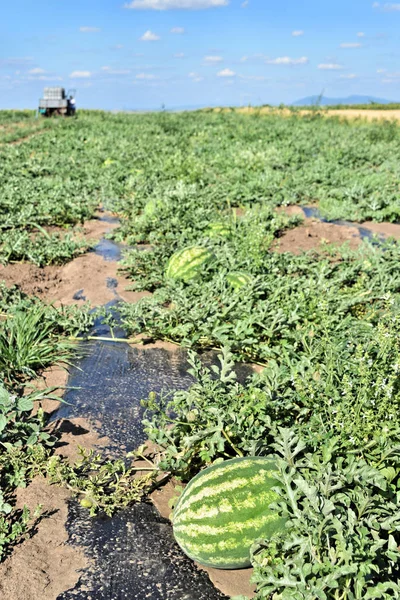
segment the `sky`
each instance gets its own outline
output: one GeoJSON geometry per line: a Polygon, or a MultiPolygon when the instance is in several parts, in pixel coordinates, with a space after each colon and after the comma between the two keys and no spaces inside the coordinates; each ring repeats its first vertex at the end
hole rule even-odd
{"type": "Polygon", "coordinates": [[[368,0],[162,0],[43,0],[39,3],[28,0],[3,3],[0,27],[0,108],[35,108],[45,86],[62,86],[76,89],[77,107],[113,110],[167,109],[219,105],[250,105],[290,103],[306,96],[323,94],[329,97],[343,97],[358,94],[400,101],[400,3],[374,2],[368,0]]]}

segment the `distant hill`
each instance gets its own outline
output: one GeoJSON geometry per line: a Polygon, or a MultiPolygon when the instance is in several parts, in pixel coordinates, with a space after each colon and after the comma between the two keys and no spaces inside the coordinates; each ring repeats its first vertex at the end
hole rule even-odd
{"type": "Polygon", "coordinates": [[[390,104],[392,101],[385,99],[369,96],[357,95],[353,95],[346,98],[333,98],[323,97],[319,102],[319,96],[312,96],[300,99],[292,103],[292,106],[309,106],[318,104],[322,106],[337,105],[351,105],[376,103],[381,104],[390,104]]]}

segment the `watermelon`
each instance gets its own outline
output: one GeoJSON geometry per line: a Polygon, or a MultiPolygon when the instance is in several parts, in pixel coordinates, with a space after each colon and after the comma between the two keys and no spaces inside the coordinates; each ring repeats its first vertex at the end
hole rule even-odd
{"type": "Polygon", "coordinates": [[[253,278],[249,275],[245,273],[241,272],[232,272],[227,274],[226,278],[229,284],[235,289],[240,289],[249,284],[253,281],[253,278]]]}
{"type": "Polygon", "coordinates": [[[273,533],[284,528],[285,520],[278,515],[276,511],[269,508],[270,504],[278,500],[278,495],[272,488],[282,485],[275,479],[277,471],[273,460],[262,457],[246,457],[229,460],[209,467],[193,478],[180,496],[172,516],[174,536],[183,551],[192,559],[205,566],[222,569],[238,569],[250,566],[250,548],[258,538],[269,539],[273,533]]]}
{"type": "Polygon", "coordinates": [[[210,238],[216,238],[221,237],[225,238],[229,237],[231,232],[229,226],[228,227],[225,223],[219,222],[214,222],[216,223],[211,223],[208,228],[205,232],[206,236],[210,238]]]}
{"type": "Polygon", "coordinates": [[[171,279],[187,281],[191,280],[197,277],[202,267],[213,258],[213,253],[207,248],[194,246],[182,249],[173,254],[169,260],[166,271],[166,277],[171,279]]]}
{"type": "Polygon", "coordinates": [[[156,215],[156,214],[163,205],[163,203],[161,200],[151,199],[145,205],[143,210],[143,214],[148,217],[152,217],[156,215]]]}

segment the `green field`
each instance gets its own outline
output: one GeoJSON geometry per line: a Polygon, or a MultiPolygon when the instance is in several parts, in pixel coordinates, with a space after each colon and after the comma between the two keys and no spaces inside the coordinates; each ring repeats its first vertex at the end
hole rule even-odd
{"type": "MultiPolygon", "coordinates": [[[[93,216],[100,205],[118,215],[121,223],[111,236],[127,245],[121,267],[136,289],[153,293],[135,304],[121,303],[122,324],[130,337],[142,334],[150,339],[171,341],[190,349],[191,371],[196,381],[190,389],[146,398],[146,435],[163,449],[161,468],[186,481],[216,460],[249,455],[269,456],[275,459],[281,483],[279,511],[287,520],[287,527],[271,540],[258,540],[252,558],[258,599],[353,600],[400,597],[400,512],[398,506],[400,478],[400,244],[394,240],[363,242],[357,250],[330,247],[297,255],[272,251],[279,237],[302,221],[275,209],[285,205],[317,206],[325,218],[353,221],[400,222],[400,127],[394,123],[343,122],[317,115],[239,114],[232,112],[133,114],[80,113],[76,119],[36,121],[27,113],[0,112],[0,264],[5,265],[25,261],[41,266],[67,263],[91,245],[79,236],[79,226],[93,216]],[[167,268],[174,253],[193,247],[206,250],[207,259],[189,269],[167,268]],[[237,380],[235,367],[240,361],[260,365],[260,371],[244,383],[237,380]],[[206,368],[201,359],[203,350],[215,350],[220,357],[220,368],[206,368]]],[[[51,451],[41,415],[33,417],[31,400],[26,400],[26,384],[50,364],[73,360],[73,336],[88,329],[94,317],[87,308],[56,308],[4,286],[0,290],[0,374],[3,383],[0,392],[0,561],[26,527],[27,517],[15,512],[14,489],[30,480],[38,469],[46,472],[51,451]]]]}

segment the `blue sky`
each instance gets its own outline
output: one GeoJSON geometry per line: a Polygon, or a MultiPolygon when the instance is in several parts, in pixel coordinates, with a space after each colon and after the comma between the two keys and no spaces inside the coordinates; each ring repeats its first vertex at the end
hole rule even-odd
{"type": "Polygon", "coordinates": [[[234,105],[288,102],[324,91],[326,96],[334,97],[363,94],[400,101],[400,3],[373,2],[369,0],[186,0],[43,0],[39,3],[28,0],[4,3],[0,28],[0,108],[35,107],[45,85],[57,85],[78,89],[76,105],[91,108],[118,109],[141,109],[206,105],[234,105]]]}

